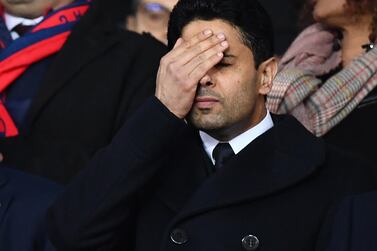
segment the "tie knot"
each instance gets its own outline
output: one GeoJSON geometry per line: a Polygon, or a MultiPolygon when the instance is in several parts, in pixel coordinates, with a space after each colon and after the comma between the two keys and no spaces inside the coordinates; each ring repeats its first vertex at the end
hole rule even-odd
{"type": "Polygon", "coordinates": [[[212,155],[215,161],[215,166],[216,168],[220,168],[225,165],[226,161],[228,161],[231,157],[235,155],[229,143],[218,143],[214,149],[212,155]]]}
{"type": "Polygon", "coordinates": [[[20,36],[22,36],[30,30],[33,26],[34,25],[24,25],[21,23],[19,24],[12,29],[12,31],[18,32],[16,33],[20,36]]]}

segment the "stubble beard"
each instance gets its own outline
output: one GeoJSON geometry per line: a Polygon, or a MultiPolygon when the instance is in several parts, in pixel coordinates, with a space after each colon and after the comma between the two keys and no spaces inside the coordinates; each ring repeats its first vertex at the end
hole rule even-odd
{"type": "Polygon", "coordinates": [[[201,109],[193,108],[190,112],[188,116],[188,120],[192,126],[193,125],[196,128],[203,131],[209,131],[218,130],[222,128],[224,128],[225,125],[227,120],[225,114],[223,113],[225,112],[215,111],[211,109],[201,109]]]}

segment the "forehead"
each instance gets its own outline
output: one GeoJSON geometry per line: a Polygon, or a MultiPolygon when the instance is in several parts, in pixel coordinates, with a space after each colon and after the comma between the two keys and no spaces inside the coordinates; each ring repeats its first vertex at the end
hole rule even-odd
{"type": "Polygon", "coordinates": [[[165,7],[171,11],[178,1],[179,0],[141,0],[138,2],[143,3],[157,3],[165,7]]]}
{"type": "Polygon", "coordinates": [[[231,38],[241,41],[240,38],[241,35],[239,31],[234,27],[228,23],[224,21],[219,19],[214,19],[216,20],[209,20],[211,21],[203,20],[194,20],[189,23],[183,28],[182,33],[182,38],[186,40],[187,40],[194,36],[200,32],[206,29],[211,29],[214,33],[215,34],[220,33],[224,33],[227,39],[228,40],[233,39],[231,38]]]}
{"type": "Polygon", "coordinates": [[[216,34],[220,33],[224,33],[225,37],[229,44],[229,48],[226,52],[236,55],[251,56],[253,59],[253,54],[250,48],[246,46],[243,42],[241,38],[241,34],[239,30],[225,21],[218,19],[208,21],[206,20],[196,20],[192,21],[183,28],[182,33],[182,38],[187,41],[199,33],[207,29],[211,30],[216,34]]]}

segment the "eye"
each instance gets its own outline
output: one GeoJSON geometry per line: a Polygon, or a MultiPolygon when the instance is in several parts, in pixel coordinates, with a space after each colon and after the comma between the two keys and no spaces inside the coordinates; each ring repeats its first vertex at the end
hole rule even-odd
{"type": "Polygon", "coordinates": [[[224,62],[220,61],[218,64],[217,63],[215,67],[218,68],[222,68],[229,67],[231,64],[224,62]]]}

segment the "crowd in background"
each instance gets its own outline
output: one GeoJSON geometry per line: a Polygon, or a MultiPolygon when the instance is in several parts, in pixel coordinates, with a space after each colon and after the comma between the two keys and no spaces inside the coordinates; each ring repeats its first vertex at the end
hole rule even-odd
{"type": "MultiPolygon", "coordinates": [[[[228,0],[0,0],[0,217],[0,251],[102,250],[148,250],[157,242],[161,249],[211,250],[211,243],[224,234],[221,250],[273,250],[277,247],[288,248],[285,243],[296,242],[293,247],[311,250],[377,250],[377,242],[373,239],[377,232],[377,196],[373,192],[377,187],[377,160],[373,145],[377,140],[377,59],[377,0],[258,0],[238,0],[233,4],[228,0]],[[237,90],[227,119],[236,125],[223,133],[215,128],[208,129],[201,116],[216,103],[224,102],[225,98],[211,89],[232,75],[234,82],[240,85],[245,81],[261,84],[253,90],[235,84],[232,88],[244,88],[237,90]],[[219,163],[233,163],[239,158],[244,163],[271,165],[271,170],[240,169],[240,173],[223,171],[227,178],[210,179],[222,172],[219,163]],[[245,132],[245,124],[260,131],[237,151],[233,140],[245,132]],[[255,183],[249,199],[263,198],[261,202],[241,207],[243,184],[255,183]],[[174,82],[187,83],[180,76],[185,70],[195,74],[201,68],[205,69],[191,86],[175,88],[174,82]],[[232,155],[216,158],[217,145],[230,142],[232,155]],[[242,229],[259,233],[244,233],[238,246],[233,246],[232,233],[242,229]],[[194,169],[186,173],[186,165],[198,166],[197,155],[201,155],[206,171],[194,169]],[[236,61],[238,51],[251,52],[252,61],[236,61]],[[143,166],[157,166],[166,163],[162,171],[137,171],[143,166]],[[213,186],[200,196],[186,188],[213,186]],[[272,229],[277,223],[288,234],[278,237],[272,229]],[[199,227],[204,225],[213,226],[214,239],[199,227]],[[223,220],[230,229],[222,231],[217,223],[223,220]],[[191,100],[184,107],[179,105],[191,94],[191,100]],[[263,243],[264,239],[277,239],[273,245],[263,243]],[[199,203],[198,209],[187,207],[187,203],[199,203]],[[174,165],[181,167],[176,173],[168,170],[174,165]],[[170,243],[162,241],[165,232],[169,235],[170,243]],[[233,220],[240,229],[231,231],[233,220]],[[191,30],[202,29],[203,37],[191,30]],[[202,153],[194,152],[199,142],[202,153]],[[244,226],[252,219],[256,226],[244,226]],[[164,203],[155,203],[160,194],[164,203]],[[233,211],[220,207],[229,204],[233,211]],[[239,50],[232,50],[240,40],[239,50]],[[237,118],[251,114],[251,119],[237,118]],[[246,78],[244,72],[257,77],[246,78]],[[187,181],[192,174],[197,180],[187,181]],[[287,117],[293,121],[280,123],[287,117]],[[236,4],[246,9],[237,10],[236,4]],[[153,231],[159,234],[147,237],[153,231]],[[269,27],[268,15],[273,23],[269,27]]],[[[221,115],[209,117],[219,123],[221,115]]]]}

